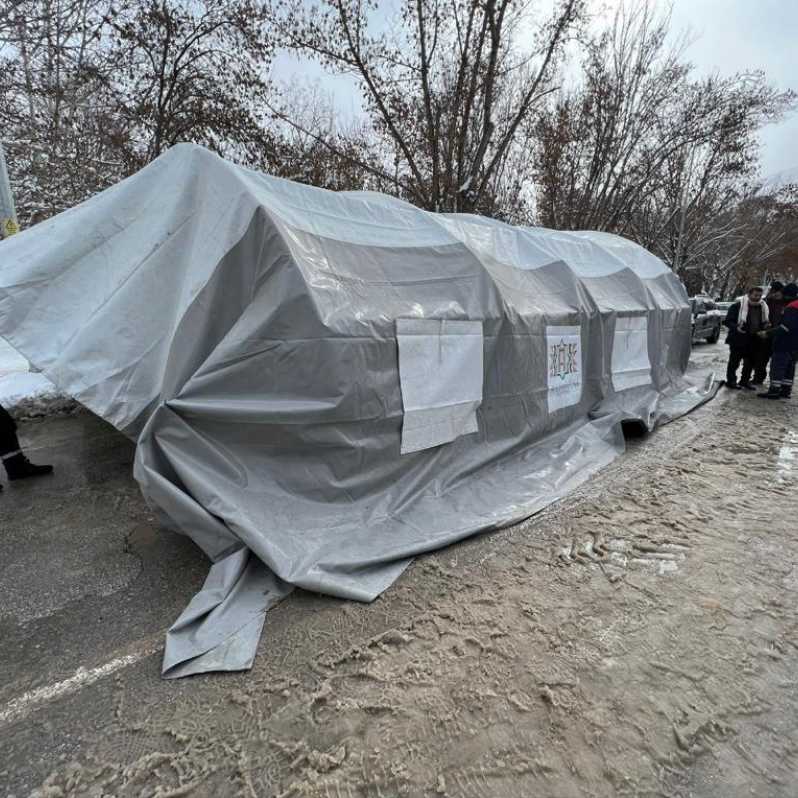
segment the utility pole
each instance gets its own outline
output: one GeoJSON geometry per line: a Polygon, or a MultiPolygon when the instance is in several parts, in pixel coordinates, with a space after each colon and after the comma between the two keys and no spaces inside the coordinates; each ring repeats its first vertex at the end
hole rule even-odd
{"type": "Polygon", "coordinates": [[[19,231],[19,227],[4,153],[2,142],[0,142],[0,238],[7,238],[15,233],[19,231]]]}

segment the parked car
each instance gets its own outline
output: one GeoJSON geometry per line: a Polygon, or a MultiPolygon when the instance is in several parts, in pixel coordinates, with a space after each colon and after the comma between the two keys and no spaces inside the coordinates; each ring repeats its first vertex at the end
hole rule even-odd
{"type": "Polygon", "coordinates": [[[707,312],[710,314],[719,317],[722,326],[726,318],[729,309],[733,303],[731,302],[722,302],[718,301],[713,303],[714,307],[707,312]]]}
{"type": "Polygon", "coordinates": [[[715,302],[715,310],[721,314],[724,320],[729,309],[734,302],[715,302]]]}
{"type": "Polygon", "coordinates": [[[710,343],[716,343],[720,337],[725,313],[718,313],[715,302],[710,297],[695,297],[690,300],[692,311],[692,341],[703,339],[710,343]]]}

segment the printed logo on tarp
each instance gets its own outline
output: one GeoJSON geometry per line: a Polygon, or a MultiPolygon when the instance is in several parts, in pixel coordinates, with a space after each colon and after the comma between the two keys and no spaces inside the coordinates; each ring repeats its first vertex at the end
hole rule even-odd
{"type": "Polygon", "coordinates": [[[579,349],[578,344],[572,343],[567,343],[562,338],[559,343],[551,345],[549,351],[549,377],[558,377],[564,381],[569,375],[577,373],[579,367],[577,358],[579,349]]]}
{"type": "Polygon", "coordinates": [[[576,404],[580,401],[582,392],[581,330],[579,326],[558,327],[547,327],[546,332],[547,355],[548,407],[550,412],[565,407],[576,404]]]}

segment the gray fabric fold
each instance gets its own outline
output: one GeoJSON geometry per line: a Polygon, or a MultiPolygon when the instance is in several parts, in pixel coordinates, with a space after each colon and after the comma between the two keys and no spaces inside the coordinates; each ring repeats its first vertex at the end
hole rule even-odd
{"type": "Polygon", "coordinates": [[[167,633],[162,672],[166,678],[175,678],[208,671],[232,671],[249,669],[254,658],[267,610],[291,592],[293,588],[279,579],[247,549],[242,548],[212,565],[202,589],[192,600],[167,633]]]}

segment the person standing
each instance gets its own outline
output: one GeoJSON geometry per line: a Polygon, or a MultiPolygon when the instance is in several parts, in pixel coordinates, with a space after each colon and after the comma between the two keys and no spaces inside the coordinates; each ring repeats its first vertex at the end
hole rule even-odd
{"type": "Polygon", "coordinates": [[[791,283],[784,288],[783,296],[786,303],[779,325],[775,329],[773,337],[773,355],[771,364],[770,383],[768,391],[759,394],[759,398],[774,399],[787,399],[791,396],[798,356],[798,285],[791,283]]]}
{"type": "MultiPolygon", "coordinates": [[[[779,326],[786,303],[783,296],[784,284],[775,280],[770,287],[765,301],[768,307],[770,327],[774,330],[779,326]]],[[[755,385],[763,385],[767,378],[768,368],[772,355],[773,337],[769,335],[763,338],[758,345],[753,383],[755,385]]]]}
{"type": "Polygon", "coordinates": [[[748,292],[732,304],[728,311],[724,324],[729,329],[726,342],[730,349],[730,353],[727,371],[726,386],[731,389],[743,388],[749,390],[755,390],[750,382],[756,365],[756,358],[764,343],[759,333],[768,328],[769,312],[768,305],[762,300],[763,290],[758,287],[751,287],[748,292]],[[742,363],[742,369],[739,383],[737,377],[737,372],[742,363]]]}
{"type": "Polygon", "coordinates": [[[18,438],[16,424],[8,412],[0,404],[0,456],[10,481],[46,475],[52,473],[53,469],[51,465],[33,465],[22,452],[18,438]]]}

